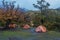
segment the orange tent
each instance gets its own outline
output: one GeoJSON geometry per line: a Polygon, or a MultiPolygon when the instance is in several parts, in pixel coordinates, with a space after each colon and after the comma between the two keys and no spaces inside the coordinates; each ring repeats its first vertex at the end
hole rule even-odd
{"type": "Polygon", "coordinates": [[[22,27],[25,29],[29,29],[31,27],[27,24],[26,24],[22,27]]]}
{"type": "Polygon", "coordinates": [[[46,32],[47,30],[45,26],[41,25],[39,26],[34,30],[37,32],[46,32]]]}
{"type": "Polygon", "coordinates": [[[9,28],[15,28],[16,26],[16,24],[12,23],[10,25],[9,23],[9,28]]]}

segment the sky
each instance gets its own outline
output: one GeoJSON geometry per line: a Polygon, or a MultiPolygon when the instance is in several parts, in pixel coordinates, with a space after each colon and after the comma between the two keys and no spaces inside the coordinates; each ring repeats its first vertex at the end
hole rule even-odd
{"type": "MultiPolygon", "coordinates": [[[[34,7],[32,4],[37,4],[37,0],[5,0],[8,1],[16,1],[16,6],[18,3],[21,8],[25,8],[31,10],[38,10],[35,8],[34,7]]],[[[60,0],[44,0],[49,3],[50,3],[50,7],[48,8],[55,8],[53,9],[60,7],[60,0]]],[[[0,1],[1,1],[2,0],[0,0],[0,1]]]]}

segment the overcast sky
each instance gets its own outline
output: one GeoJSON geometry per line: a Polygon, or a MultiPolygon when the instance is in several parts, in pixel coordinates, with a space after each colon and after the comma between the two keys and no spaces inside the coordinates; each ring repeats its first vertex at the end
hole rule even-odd
{"type": "MultiPolygon", "coordinates": [[[[20,6],[20,7],[32,10],[35,10],[37,8],[34,8],[32,4],[36,4],[37,2],[37,0],[6,0],[9,1],[16,1],[16,5],[19,4],[20,6]]],[[[45,0],[50,3],[50,8],[56,8],[60,7],[60,0],[45,0]]],[[[1,1],[2,0],[0,0],[0,1],[1,1]]]]}

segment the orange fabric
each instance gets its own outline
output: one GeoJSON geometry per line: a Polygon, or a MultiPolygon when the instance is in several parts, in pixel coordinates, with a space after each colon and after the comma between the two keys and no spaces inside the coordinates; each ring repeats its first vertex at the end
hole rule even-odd
{"type": "Polygon", "coordinates": [[[47,31],[45,26],[39,25],[41,26],[39,26],[34,30],[37,32],[46,32],[47,31]]]}
{"type": "Polygon", "coordinates": [[[22,27],[25,29],[29,29],[31,27],[27,24],[22,27]]]}
{"type": "Polygon", "coordinates": [[[9,28],[15,28],[16,26],[16,24],[9,24],[9,28]]]}
{"type": "Polygon", "coordinates": [[[38,26],[35,31],[37,32],[41,32],[41,28],[38,26]]]}
{"type": "Polygon", "coordinates": [[[46,28],[47,27],[41,26],[41,28],[42,32],[46,32],[47,31],[46,28]]]}

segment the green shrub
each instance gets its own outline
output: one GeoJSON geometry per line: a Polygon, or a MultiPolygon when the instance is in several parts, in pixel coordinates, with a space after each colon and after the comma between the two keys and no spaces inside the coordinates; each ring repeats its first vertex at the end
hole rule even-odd
{"type": "Polygon", "coordinates": [[[4,24],[1,20],[0,22],[0,26],[5,26],[5,22],[4,24]]]}

